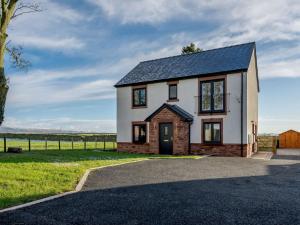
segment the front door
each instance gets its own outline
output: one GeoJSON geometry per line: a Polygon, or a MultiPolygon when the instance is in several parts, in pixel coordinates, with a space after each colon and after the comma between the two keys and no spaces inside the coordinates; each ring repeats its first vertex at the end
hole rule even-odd
{"type": "Polygon", "coordinates": [[[167,154],[171,155],[173,152],[173,127],[172,123],[160,123],[159,126],[159,144],[160,154],[167,154]]]}

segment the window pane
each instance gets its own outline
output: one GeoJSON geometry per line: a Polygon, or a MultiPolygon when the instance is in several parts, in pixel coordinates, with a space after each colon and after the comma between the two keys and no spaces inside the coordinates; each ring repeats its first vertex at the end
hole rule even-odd
{"type": "Polygon", "coordinates": [[[224,108],[224,102],[223,104],[224,96],[223,98],[224,90],[224,82],[222,81],[216,81],[218,82],[214,82],[214,110],[223,110],[224,108]]]}
{"type": "Polygon", "coordinates": [[[141,125],[140,128],[140,141],[141,143],[145,143],[146,141],[146,125],[141,125]]]}
{"type": "Polygon", "coordinates": [[[133,128],[133,141],[139,143],[145,143],[146,141],[146,125],[134,125],[133,128]]]}
{"type": "Polygon", "coordinates": [[[207,142],[211,142],[212,138],[211,140],[211,124],[205,123],[204,126],[204,138],[205,140],[203,141],[207,142]]]}
{"type": "Polygon", "coordinates": [[[134,141],[137,142],[139,141],[139,126],[134,126],[134,141]]]}
{"type": "Polygon", "coordinates": [[[140,91],[140,100],[139,98],[140,105],[145,105],[146,103],[146,91],[147,90],[143,89],[138,90],[140,91]]]}
{"type": "Polygon", "coordinates": [[[213,141],[216,142],[220,142],[221,140],[221,135],[220,131],[221,132],[220,128],[220,124],[219,123],[215,123],[214,125],[213,123],[213,141]]]}
{"type": "Polygon", "coordinates": [[[134,105],[139,105],[139,90],[134,90],[134,105]]]}
{"type": "Polygon", "coordinates": [[[177,99],[177,85],[169,85],[169,99],[177,99]]]}
{"type": "Polygon", "coordinates": [[[202,100],[202,105],[201,107],[202,111],[207,111],[211,110],[211,83],[202,83],[201,86],[202,86],[201,90],[202,90],[201,96],[202,100]]]}
{"type": "Polygon", "coordinates": [[[168,127],[166,125],[164,128],[164,135],[167,136],[168,136],[168,127]]]}
{"type": "Polygon", "coordinates": [[[146,105],[146,89],[144,88],[142,89],[135,89],[133,92],[133,105],[136,106],[142,106],[146,105]]]}

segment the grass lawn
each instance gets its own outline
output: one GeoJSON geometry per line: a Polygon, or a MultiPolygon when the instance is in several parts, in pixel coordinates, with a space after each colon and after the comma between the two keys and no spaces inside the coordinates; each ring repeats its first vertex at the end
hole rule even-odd
{"type": "MultiPolygon", "coordinates": [[[[89,168],[111,165],[139,160],[143,159],[161,157],[159,156],[136,154],[132,154],[112,152],[105,152],[89,150],[35,150],[30,152],[26,152],[19,154],[0,153],[0,208],[4,208],[42,198],[64,192],[73,190],[83,174],[89,168]]],[[[183,156],[183,158],[198,158],[193,156],[183,156]]],[[[179,157],[170,157],[174,159],[179,157]]]]}

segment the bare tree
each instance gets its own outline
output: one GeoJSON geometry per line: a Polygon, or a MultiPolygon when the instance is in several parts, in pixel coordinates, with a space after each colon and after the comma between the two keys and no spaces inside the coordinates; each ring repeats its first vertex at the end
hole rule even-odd
{"type": "Polygon", "coordinates": [[[8,80],[5,75],[5,66],[4,62],[5,58],[5,54],[8,53],[10,57],[11,63],[14,67],[22,69],[27,69],[30,64],[27,60],[22,57],[23,50],[21,46],[12,46],[8,38],[7,30],[9,25],[12,20],[24,14],[31,13],[40,12],[41,9],[38,3],[33,2],[25,3],[20,0],[1,0],[0,21],[0,125],[2,124],[4,117],[4,113],[6,98],[8,90],[8,80]]]}

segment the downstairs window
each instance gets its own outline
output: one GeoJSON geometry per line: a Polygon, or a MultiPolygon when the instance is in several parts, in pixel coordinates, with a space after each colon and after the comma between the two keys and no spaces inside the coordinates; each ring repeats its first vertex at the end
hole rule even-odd
{"type": "Polygon", "coordinates": [[[142,144],[146,143],[146,134],[147,136],[146,129],[146,124],[134,124],[133,127],[133,142],[135,143],[142,144]]]}
{"type": "Polygon", "coordinates": [[[211,144],[221,144],[221,139],[222,135],[221,132],[221,122],[204,122],[203,125],[203,133],[204,143],[211,144]]]}

